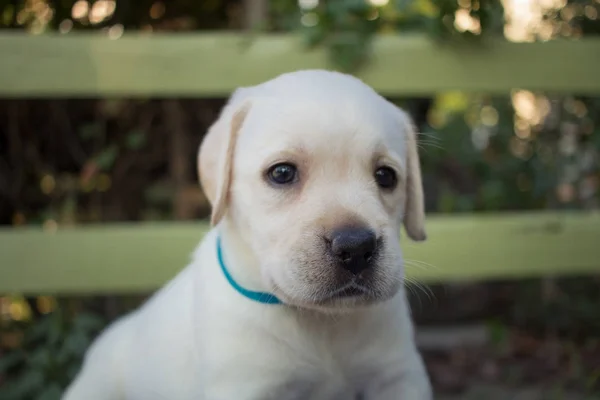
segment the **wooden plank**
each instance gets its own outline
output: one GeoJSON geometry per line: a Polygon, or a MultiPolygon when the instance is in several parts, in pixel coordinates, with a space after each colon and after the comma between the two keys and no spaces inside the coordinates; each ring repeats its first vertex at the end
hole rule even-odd
{"type": "MultiPolygon", "coordinates": [[[[153,290],[165,282],[186,265],[194,248],[207,230],[207,224],[201,223],[154,223],[88,226],[45,233],[41,228],[21,228],[0,230],[0,293],[121,293],[153,290]]],[[[561,275],[600,274],[600,214],[575,213],[571,214],[534,213],[528,214],[471,215],[459,216],[431,216],[427,224],[429,239],[424,243],[413,243],[404,239],[403,248],[408,261],[407,272],[409,276],[424,282],[507,279],[561,275]]]]}
{"type": "MultiPolygon", "coordinates": [[[[253,39],[230,33],[158,34],[127,33],[117,40],[96,34],[81,34],[28,36],[14,33],[1,33],[0,38],[0,97],[166,96],[199,97],[228,95],[235,87],[256,84],[284,72],[308,68],[331,68],[326,50],[321,47],[310,51],[305,49],[299,37],[288,35],[262,35],[253,39]]],[[[374,41],[372,60],[359,76],[381,93],[388,95],[424,95],[450,90],[495,93],[505,93],[515,88],[586,94],[600,93],[600,81],[597,77],[600,63],[600,38],[534,43],[513,43],[493,39],[480,46],[470,45],[452,46],[435,43],[423,36],[380,36],[374,41]]]]}

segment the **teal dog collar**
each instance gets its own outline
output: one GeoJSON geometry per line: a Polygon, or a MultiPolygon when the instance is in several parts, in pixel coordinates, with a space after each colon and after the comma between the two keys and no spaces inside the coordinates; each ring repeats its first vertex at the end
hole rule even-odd
{"type": "Polygon", "coordinates": [[[217,251],[217,256],[219,264],[224,275],[226,279],[233,288],[239,293],[245,297],[249,299],[260,303],[267,304],[283,304],[277,297],[272,294],[261,292],[252,291],[244,288],[237,283],[231,275],[228,270],[223,259],[222,251],[221,240],[220,236],[218,236],[216,241],[217,251]]]}

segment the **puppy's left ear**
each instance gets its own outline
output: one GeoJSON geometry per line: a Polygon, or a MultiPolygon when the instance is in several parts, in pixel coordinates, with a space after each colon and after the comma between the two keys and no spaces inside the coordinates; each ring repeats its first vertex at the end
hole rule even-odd
{"type": "Polygon", "coordinates": [[[417,132],[413,122],[409,115],[405,112],[394,106],[398,112],[406,142],[406,184],[405,182],[406,197],[403,223],[408,236],[415,241],[424,241],[427,237],[425,230],[425,211],[424,196],[417,140],[417,132]]]}
{"type": "Polygon", "coordinates": [[[233,178],[233,166],[235,149],[239,132],[250,108],[250,100],[240,101],[240,90],[234,94],[229,102],[224,108],[216,122],[211,126],[201,144],[198,154],[198,171],[201,185],[212,207],[211,220],[211,225],[216,225],[223,217],[227,208],[231,182],[233,178]]]}

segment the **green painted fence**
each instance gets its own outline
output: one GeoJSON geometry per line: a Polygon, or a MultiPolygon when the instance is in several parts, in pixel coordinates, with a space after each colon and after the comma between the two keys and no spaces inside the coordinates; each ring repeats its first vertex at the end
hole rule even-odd
{"type": "MultiPolygon", "coordinates": [[[[226,95],[238,86],[255,84],[285,72],[303,68],[329,68],[327,53],[323,48],[308,51],[298,37],[287,35],[255,36],[248,38],[233,34],[177,34],[149,35],[127,33],[117,40],[95,34],[81,34],[32,36],[0,34],[0,97],[111,96],[199,96],[226,95]]],[[[513,43],[491,39],[479,45],[457,47],[435,43],[423,36],[408,36],[383,36],[374,41],[372,59],[359,76],[381,93],[401,95],[429,94],[453,89],[493,93],[505,93],[516,88],[576,93],[600,93],[598,70],[600,63],[600,39],[535,43],[513,43]]]]}
{"type": "MultiPolygon", "coordinates": [[[[45,231],[41,228],[20,228],[0,230],[0,292],[39,293],[75,293],[130,292],[152,290],[173,276],[189,262],[192,252],[208,228],[206,223],[144,223],[125,225],[110,225],[86,226],[45,231]]],[[[505,214],[481,216],[442,216],[430,217],[427,224],[429,238],[424,244],[403,240],[408,275],[425,282],[472,280],[600,273],[600,213],[536,213],[532,214],[505,214]]]]}
{"type": "MultiPolygon", "coordinates": [[[[327,55],[322,49],[306,50],[295,36],[257,36],[250,39],[232,34],[184,34],[156,35],[128,34],[115,40],[100,35],[34,36],[0,33],[0,98],[41,98],[105,96],[173,96],[188,97],[225,96],[236,87],[258,83],[283,72],[304,68],[328,68],[327,55]]],[[[208,228],[204,222],[85,226],[46,231],[41,228],[0,229],[0,293],[120,293],[153,290],[171,277],[189,261],[191,253],[208,228]]],[[[518,44],[491,40],[477,46],[450,47],[437,44],[421,36],[389,37],[375,39],[371,63],[358,75],[384,95],[418,95],[453,90],[493,93],[506,93],[516,88],[568,93],[600,94],[600,39],[518,44]]],[[[600,273],[600,217],[597,213],[536,213],[485,215],[435,216],[428,219],[429,241],[418,244],[405,241],[403,245],[408,259],[407,272],[412,277],[429,282],[600,273]]]]}

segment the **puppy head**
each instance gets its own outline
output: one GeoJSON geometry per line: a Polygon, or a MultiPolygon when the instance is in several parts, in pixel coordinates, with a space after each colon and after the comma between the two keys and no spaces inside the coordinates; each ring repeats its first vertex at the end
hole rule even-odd
{"type": "Polygon", "coordinates": [[[225,217],[256,256],[264,285],[288,304],[319,309],[342,309],[375,303],[393,297],[402,285],[403,260],[398,238],[402,222],[409,237],[418,241],[425,240],[423,195],[415,131],[408,116],[357,79],[347,75],[332,72],[313,70],[286,74],[260,85],[236,91],[204,139],[199,152],[199,170],[201,183],[213,207],[211,220],[214,225],[225,217]]]}

